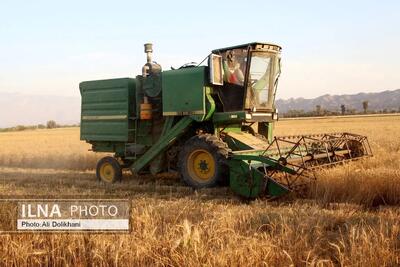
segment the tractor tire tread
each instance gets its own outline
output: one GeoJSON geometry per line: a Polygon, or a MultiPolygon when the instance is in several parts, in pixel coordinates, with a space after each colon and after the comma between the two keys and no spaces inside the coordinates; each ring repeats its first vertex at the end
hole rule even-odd
{"type": "Polygon", "coordinates": [[[201,134],[192,137],[186,141],[184,146],[179,155],[178,160],[178,164],[183,182],[192,187],[198,189],[196,188],[214,187],[220,185],[227,185],[228,181],[225,176],[228,171],[228,161],[227,163],[228,156],[231,150],[229,149],[228,145],[216,136],[211,134],[201,134]],[[188,177],[185,170],[186,164],[186,158],[185,156],[189,153],[191,148],[200,145],[200,144],[208,146],[210,148],[210,152],[215,156],[217,167],[217,173],[215,178],[209,183],[205,184],[201,184],[188,177]]]}

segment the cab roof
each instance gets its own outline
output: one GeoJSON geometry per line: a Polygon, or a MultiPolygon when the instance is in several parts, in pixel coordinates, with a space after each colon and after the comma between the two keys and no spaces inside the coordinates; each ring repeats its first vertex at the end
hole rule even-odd
{"type": "Polygon", "coordinates": [[[233,46],[223,48],[212,50],[212,53],[215,53],[233,49],[240,48],[246,48],[250,46],[253,49],[261,49],[271,47],[271,46],[275,48],[274,50],[280,51],[282,49],[279,45],[271,43],[265,42],[253,42],[249,43],[233,46]]]}

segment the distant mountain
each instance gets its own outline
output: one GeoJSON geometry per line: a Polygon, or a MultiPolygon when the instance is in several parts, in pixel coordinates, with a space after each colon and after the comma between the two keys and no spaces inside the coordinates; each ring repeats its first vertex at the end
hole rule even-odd
{"type": "Polygon", "coordinates": [[[313,99],[295,98],[291,98],[286,100],[280,99],[276,100],[276,105],[280,113],[284,113],[290,110],[304,110],[305,112],[315,110],[317,105],[320,105],[322,109],[333,111],[340,111],[342,103],[346,108],[346,110],[354,109],[361,112],[363,109],[362,101],[368,101],[368,110],[376,110],[376,111],[385,109],[390,110],[399,110],[400,106],[400,89],[392,91],[386,91],[375,93],[361,93],[350,95],[324,95],[313,99]]]}
{"type": "Polygon", "coordinates": [[[0,92],[0,128],[12,127],[18,125],[28,125],[45,124],[49,120],[54,120],[60,124],[75,124],[80,122],[80,98],[78,97],[55,96],[47,95],[28,95],[16,93],[4,93],[0,92]]]}

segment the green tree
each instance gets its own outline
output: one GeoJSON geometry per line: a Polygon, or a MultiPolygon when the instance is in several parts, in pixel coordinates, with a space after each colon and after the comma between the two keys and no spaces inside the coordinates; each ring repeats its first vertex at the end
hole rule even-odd
{"type": "Polygon", "coordinates": [[[28,128],[22,125],[17,125],[15,128],[16,131],[22,131],[27,129],[28,128]]]}
{"type": "Polygon", "coordinates": [[[367,101],[363,101],[362,103],[365,115],[367,113],[368,107],[369,102],[367,101]]]}
{"type": "Polygon", "coordinates": [[[321,105],[316,105],[316,113],[317,115],[321,115],[321,105]]]}
{"type": "Polygon", "coordinates": [[[341,107],[341,114],[344,115],[345,115],[346,111],[346,108],[344,104],[342,104],[341,107]]]}
{"type": "Polygon", "coordinates": [[[47,121],[46,125],[48,129],[52,129],[57,127],[57,125],[55,121],[54,120],[50,120],[48,121],[47,121]]]}

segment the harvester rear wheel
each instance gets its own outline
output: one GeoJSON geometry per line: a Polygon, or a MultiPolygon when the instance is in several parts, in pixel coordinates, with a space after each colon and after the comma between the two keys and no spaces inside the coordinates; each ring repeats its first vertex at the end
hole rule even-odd
{"type": "Polygon", "coordinates": [[[115,158],[108,156],[103,158],[98,162],[96,170],[96,175],[98,179],[104,182],[109,183],[113,183],[122,178],[122,169],[119,163],[115,158]]]}
{"type": "Polygon", "coordinates": [[[179,154],[178,166],[181,174],[182,180],[188,185],[194,188],[201,188],[214,187],[218,185],[226,184],[228,171],[227,159],[229,151],[228,145],[214,135],[208,134],[203,134],[192,137],[188,140],[179,154]]]}

